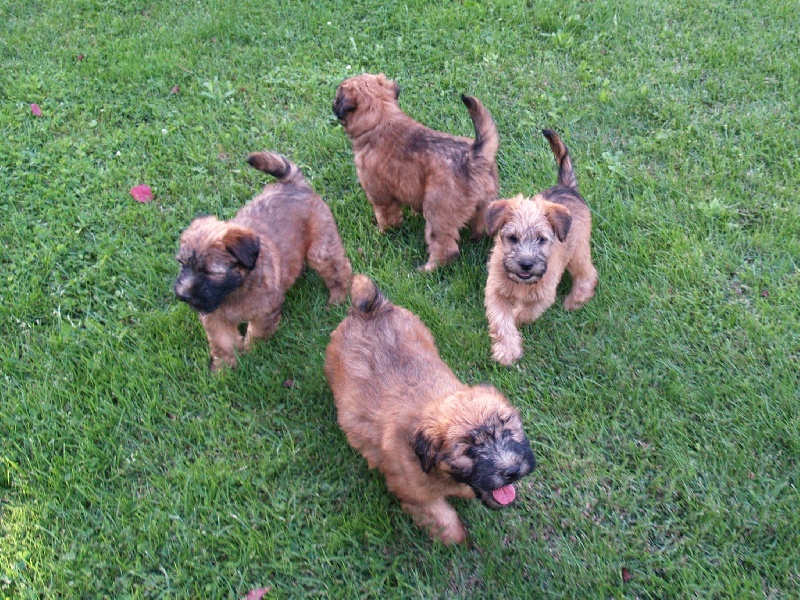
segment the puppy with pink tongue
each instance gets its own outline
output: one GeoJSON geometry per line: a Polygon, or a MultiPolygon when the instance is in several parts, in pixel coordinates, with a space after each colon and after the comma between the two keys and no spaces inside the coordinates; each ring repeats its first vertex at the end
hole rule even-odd
{"type": "Polygon", "coordinates": [[[326,353],[325,371],[336,403],[338,421],[351,445],[363,455],[369,467],[378,469],[385,477],[387,486],[418,525],[444,543],[462,543],[468,541],[465,527],[447,497],[477,498],[489,508],[497,509],[510,505],[516,498],[515,483],[535,469],[536,461],[528,439],[524,433],[520,414],[497,388],[483,384],[470,386],[461,382],[440,356],[431,332],[418,317],[405,308],[393,304],[367,276],[357,275],[352,284],[350,313],[332,334],[326,353]]]}
{"type": "Polygon", "coordinates": [[[516,495],[516,491],[512,483],[504,486],[493,491],[492,495],[495,501],[504,506],[510,504],[515,499],[516,495]]]}

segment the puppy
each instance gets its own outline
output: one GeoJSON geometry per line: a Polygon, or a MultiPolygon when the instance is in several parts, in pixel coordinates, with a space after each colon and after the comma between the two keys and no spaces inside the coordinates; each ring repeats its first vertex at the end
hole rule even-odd
{"type": "Polygon", "coordinates": [[[420,270],[431,271],[439,265],[455,259],[459,254],[459,232],[469,221],[474,240],[485,234],[484,213],[486,205],[498,197],[498,174],[495,160],[499,143],[496,126],[488,110],[474,97],[461,95],[477,132],[475,139],[454,136],[427,128],[403,113],[398,104],[399,85],[383,75],[363,74],[343,81],[337,88],[333,109],[352,144],[358,179],[374,211],[380,231],[399,226],[403,217],[402,206],[407,205],[425,217],[425,236],[429,258],[420,270]]]}
{"type": "Polygon", "coordinates": [[[276,152],[252,153],[247,160],[253,167],[277,177],[278,182],[269,185],[229,221],[221,221],[211,215],[195,219],[181,236],[177,260],[181,267],[174,288],[175,295],[197,312],[207,335],[211,356],[210,367],[214,371],[224,364],[235,366],[237,353],[249,348],[255,339],[270,337],[277,328],[285,293],[293,284],[306,264],[317,271],[330,291],[329,304],[345,301],[352,278],[352,271],[330,209],[312,189],[296,165],[276,152]],[[238,324],[248,321],[246,336],[239,335],[238,324]]]}
{"type": "Polygon", "coordinates": [[[520,415],[497,389],[488,385],[467,386],[461,383],[439,356],[433,337],[421,320],[406,309],[393,305],[366,275],[357,275],[352,284],[350,313],[332,334],[326,353],[325,372],[335,399],[338,421],[351,445],[365,457],[370,468],[376,468],[385,476],[388,489],[398,497],[404,510],[411,514],[417,524],[445,543],[461,543],[467,540],[465,527],[445,497],[479,498],[487,507],[498,508],[510,504],[517,496],[513,483],[534,470],[535,458],[523,430],[520,415]]]}
{"type": "Polygon", "coordinates": [[[485,302],[494,359],[508,366],[522,357],[522,338],[516,325],[537,320],[555,301],[557,286],[566,267],[572,277],[572,290],[563,302],[566,310],[576,310],[592,298],[598,281],[597,272],[592,263],[590,246],[591,220],[590,210],[578,191],[577,182],[568,150],[557,134],[550,130],[544,130],[558,165],[558,184],[529,199],[519,196],[494,202],[488,207],[486,216],[487,232],[495,238],[488,265],[488,278],[485,290],[485,302]]]}

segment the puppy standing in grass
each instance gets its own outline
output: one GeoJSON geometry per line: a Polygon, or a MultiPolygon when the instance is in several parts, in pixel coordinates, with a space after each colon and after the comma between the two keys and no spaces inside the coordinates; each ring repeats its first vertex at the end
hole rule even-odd
{"type": "Polygon", "coordinates": [[[489,508],[498,508],[510,504],[517,496],[513,483],[535,468],[535,458],[523,430],[519,414],[498,390],[488,385],[467,386],[461,383],[439,356],[433,337],[422,321],[408,310],[393,305],[366,275],[356,275],[351,292],[352,307],[349,315],[332,334],[326,353],[325,372],[335,398],[338,421],[351,445],[365,457],[370,468],[377,468],[385,477],[388,488],[400,499],[403,509],[411,514],[417,524],[445,543],[466,542],[466,528],[445,497],[479,498],[489,508]]]}
{"type": "Polygon", "coordinates": [[[247,160],[250,165],[277,178],[279,182],[268,185],[230,221],[221,221],[210,215],[194,220],[181,236],[177,259],[181,266],[174,288],[176,296],[197,312],[208,337],[211,355],[210,368],[215,370],[224,364],[235,366],[237,353],[249,348],[255,339],[271,337],[278,325],[284,296],[307,264],[323,278],[330,292],[329,304],[342,303],[346,298],[352,278],[351,264],[347,258],[331,211],[321,198],[314,192],[296,165],[276,152],[252,153],[247,160]],[[238,324],[248,321],[246,336],[239,335],[238,324]]]}
{"type": "Polygon", "coordinates": [[[523,356],[522,341],[517,325],[535,321],[555,302],[557,286],[566,267],[572,277],[572,289],[564,301],[564,309],[576,310],[592,298],[598,281],[597,272],[592,263],[590,246],[591,220],[590,210],[578,191],[577,182],[567,147],[554,131],[544,130],[558,165],[558,184],[529,199],[519,196],[494,202],[488,207],[486,217],[487,233],[496,237],[489,261],[485,300],[494,360],[508,366],[523,356]]]}
{"type": "Polygon", "coordinates": [[[484,212],[486,205],[498,195],[498,174],[495,159],[499,143],[496,126],[488,110],[474,97],[461,95],[477,131],[475,139],[454,136],[427,128],[403,113],[397,101],[400,91],[398,84],[382,75],[363,74],[343,81],[337,88],[333,109],[352,144],[358,179],[373,207],[380,231],[399,226],[403,218],[402,207],[406,205],[423,214],[426,222],[425,235],[429,257],[421,270],[430,271],[458,256],[459,231],[469,222],[474,240],[485,234],[484,212]]]}

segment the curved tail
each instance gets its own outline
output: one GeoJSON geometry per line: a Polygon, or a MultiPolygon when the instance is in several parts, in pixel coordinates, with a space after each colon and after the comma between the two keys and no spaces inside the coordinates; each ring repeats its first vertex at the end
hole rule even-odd
{"type": "Polygon", "coordinates": [[[351,312],[357,314],[363,318],[369,319],[382,312],[392,307],[392,304],[378,288],[372,279],[363,274],[359,274],[354,277],[350,290],[351,300],[351,312]]]}
{"type": "Polygon", "coordinates": [[[300,187],[310,187],[307,181],[298,167],[286,157],[278,153],[272,152],[256,152],[249,155],[246,160],[253,167],[259,170],[270,174],[277,178],[280,183],[294,185],[300,187]]]}
{"type": "Polygon", "coordinates": [[[462,101],[466,106],[475,128],[476,137],[471,149],[472,156],[480,156],[490,161],[494,161],[499,147],[499,137],[496,125],[490,113],[476,97],[461,94],[462,101]]]}
{"type": "Polygon", "coordinates": [[[577,190],[578,186],[576,177],[568,150],[566,146],[557,134],[553,130],[546,129],[541,132],[548,140],[558,166],[558,184],[567,187],[577,190]]]}

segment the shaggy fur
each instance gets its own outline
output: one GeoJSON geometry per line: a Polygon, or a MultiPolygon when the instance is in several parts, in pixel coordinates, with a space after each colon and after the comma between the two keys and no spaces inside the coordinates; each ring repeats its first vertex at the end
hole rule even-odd
{"type": "Polygon", "coordinates": [[[210,368],[216,369],[224,364],[235,366],[237,353],[244,351],[258,338],[268,339],[277,329],[285,293],[292,286],[306,264],[318,272],[329,288],[331,304],[344,302],[353,276],[331,210],[312,189],[296,165],[276,152],[252,153],[247,160],[255,168],[274,175],[279,181],[269,185],[229,221],[221,221],[210,215],[194,220],[181,236],[177,260],[181,266],[174,288],[176,296],[197,312],[207,335],[211,356],[210,368]],[[248,322],[246,337],[239,333],[238,324],[248,322]]]}
{"type": "Polygon", "coordinates": [[[522,357],[522,338],[517,325],[537,320],[555,301],[557,287],[565,269],[572,275],[572,290],[563,302],[566,310],[576,310],[592,298],[598,281],[597,272],[592,263],[590,246],[591,216],[588,206],[577,190],[577,182],[567,148],[555,132],[545,129],[544,134],[550,144],[559,168],[558,184],[529,199],[518,196],[493,202],[486,211],[487,231],[495,237],[488,268],[489,273],[485,290],[485,303],[494,359],[508,366],[522,357]]]}
{"type": "Polygon", "coordinates": [[[445,497],[479,498],[487,507],[498,508],[510,504],[517,495],[513,483],[531,472],[535,466],[535,458],[523,430],[520,415],[497,389],[487,385],[467,386],[460,382],[439,356],[433,337],[420,319],[406,309],[393,305],[366,276],[356,275],[351,292],[352,307],[349,315],[333,333],[326,352],[325,371],[335,399],[338,421],[351,445],[365,457],[370,468],[376,468],[385,476],[387,485],[419,526],[444,543],[463,543],[467,538],[465,527],[445,497]]]}
{"type": "Polygon", "coordinates": [[[454,136],[427,128],[406,115],[400,108],[397,100],[400,90],[398,84],[382,75],[363,74],[343,81],[337,88],[333,109],[352,144],[358,179],[374,211],[380,231],[399,226],[403,217],[403,204],[424,215],[426,223],[425,234],[429,257],[422,269],[428,271],[459,256],[459,231],[469,222],[474,239],[485,234],[484,211],[488,203],[498,197],[498,177],[495,159],[499,142],[496,126],[488,110],[474,97],[462,96],[475,127],[476,139],[454,136]]]}

